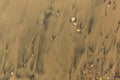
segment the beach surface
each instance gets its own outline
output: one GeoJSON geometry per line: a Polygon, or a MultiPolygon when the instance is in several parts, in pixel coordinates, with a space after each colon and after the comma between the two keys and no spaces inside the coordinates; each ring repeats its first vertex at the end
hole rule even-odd
{"type": "Polygon", "coordinates": [[[0,0],[0,80],[120,80],[120,0],[0,0]]]}

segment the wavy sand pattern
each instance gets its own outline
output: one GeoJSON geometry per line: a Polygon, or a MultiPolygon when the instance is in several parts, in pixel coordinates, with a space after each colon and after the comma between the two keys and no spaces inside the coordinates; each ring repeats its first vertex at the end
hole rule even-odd
{"type": "Polygon", "coordinates": [[[120,80],[120,28],[120,0],[0,0],[0,80],[120,80]]]}

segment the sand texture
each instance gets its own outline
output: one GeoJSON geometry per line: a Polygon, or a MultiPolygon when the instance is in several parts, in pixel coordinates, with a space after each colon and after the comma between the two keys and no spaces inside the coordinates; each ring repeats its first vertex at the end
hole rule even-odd
{"type": "Polygon", "coordinates": [[[120,80],[120,0],[0,0],[0,80],[120,80]]]}

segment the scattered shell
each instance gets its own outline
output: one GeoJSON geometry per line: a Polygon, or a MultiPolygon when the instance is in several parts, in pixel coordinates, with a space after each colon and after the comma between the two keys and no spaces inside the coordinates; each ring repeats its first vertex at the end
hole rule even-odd
{"type": "Polygon", "coordinates": [[[84,70],[82,71],[84,75],[85,74],[88,73],[84,70]]]}
{"type": "Polygon", "coordinates": [[[108,79],[110,79],[110,77],[105,78],[108,79]]]}
{"type": "Polygon", "coordinates": [[[14,75],[14,72],[11,72],[11,75],[14,75]]]}
{"type": "Polygon", "coordinates": [[[77,29],[77,32],[81,32],[81,30],[79,29],[77,29]]]}
{"type": "Polygon", "coordinates": [[[91,64],[92,69],[93,68],[93,64],[91,64]]]}
{"type": "Polygon", "coordinates": [[[107,6],[110,7],[110,5],[107,6]]]}
{"type": "Polygon", "coordinates": [[[70,21],[72,22],[76,22],[77,20],[77,18],[75,17],[71,17],[70,21]]]}
{"type": "Polygon", "coordinates": [[[109,8],[111,5],[111,1],[109,1],[108,6],[109,8]]]}
{"type": "Polygon", "coordinates": [[[61,14],[58,13],[55,15],[59,16],[61,14]]]}
{"type": "Polygon", "coordinates": [[[75,22],[72,24],[76,26],[78,24],[75,22]]]}
{"type": "Polygon", "coordinates": [[[58,8],[56,15],[57,16],[61,15],[60,14],[60,12],[58,8]]]}

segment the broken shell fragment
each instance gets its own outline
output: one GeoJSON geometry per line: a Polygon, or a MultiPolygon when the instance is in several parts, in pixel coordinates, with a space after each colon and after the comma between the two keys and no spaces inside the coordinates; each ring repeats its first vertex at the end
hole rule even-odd
{"type": "Polygon", "coordinates": [[[61,15],[60,14],[60,12],[58,8],[56,15],[57,16],[61,15]]]}
{"type": "Polygon", "coordinates": [[[79,29],[77,29],[77,32],[81,32],[81,30],[79,29]]]}
{"type": "Polygon", "coordinates": [[[72,24],[76,26],[78,24],[75,22],[72,24]]]}

